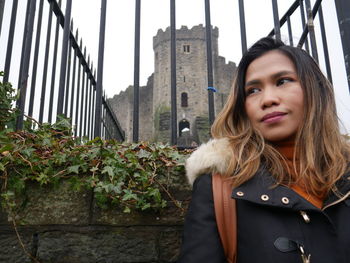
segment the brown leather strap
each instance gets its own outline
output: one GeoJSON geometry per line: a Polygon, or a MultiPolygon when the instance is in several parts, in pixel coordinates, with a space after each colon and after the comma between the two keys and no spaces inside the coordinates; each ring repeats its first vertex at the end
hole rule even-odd
{"type": "Polygon", "coordinates": [[[237,227],[236,208],[236,204],[235,199],[231,199],[232,188],[229,180],[225,180],[220,174],[216,173],[212,177],[213,196],[214,200],[215,213],[218,229],[225,253],[228,262],[232,263],[236,262],[237,238],[237,227]]]}

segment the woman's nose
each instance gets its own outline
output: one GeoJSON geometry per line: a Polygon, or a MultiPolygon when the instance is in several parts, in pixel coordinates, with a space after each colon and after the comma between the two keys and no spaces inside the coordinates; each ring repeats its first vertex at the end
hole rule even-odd
{"type": "Polygon", "coordinates": [[[266,108],[273,106],[279,105],[280,103],[280,98],[278,94],[274,88],[272,87],[268,87],[263,90],[262,95],[261,101],[261,105],[263,109],[266,108]]]}

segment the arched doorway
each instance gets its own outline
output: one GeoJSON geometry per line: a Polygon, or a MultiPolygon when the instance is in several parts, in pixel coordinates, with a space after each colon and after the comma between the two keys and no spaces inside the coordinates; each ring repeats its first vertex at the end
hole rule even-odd
{"type": "Polygon", "coordinates": [[[184,132],[189,132],[190,130],[190,123],[185,119],[184,119],[180,121],[179,124],[179,136],[182,136],[184,132]]]}

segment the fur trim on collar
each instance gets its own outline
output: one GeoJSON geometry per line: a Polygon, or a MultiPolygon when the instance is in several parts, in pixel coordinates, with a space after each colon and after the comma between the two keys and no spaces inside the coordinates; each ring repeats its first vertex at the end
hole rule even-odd
{"type": "Polygon", "coordinates": [[[224,173],[226,170],[230,160],[232,157],[232,153],[230,150],[230,146],[228,138],[221,138],[219,139],[213,139],[206,143],[201,145],[197,150],[193,152],[186,162],[186,173],[189,183],[192,185],[196,178],[201,175],[207,173],[214,173],[212,172],[224,173]]]}

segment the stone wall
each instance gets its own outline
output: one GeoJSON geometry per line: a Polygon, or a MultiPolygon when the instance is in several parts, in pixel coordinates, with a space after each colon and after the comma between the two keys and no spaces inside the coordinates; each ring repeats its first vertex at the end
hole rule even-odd
{"type": "MultiPolygon", "coordinates": [[[[181,240],[184,216],[190,197],[190,189],[183,177],[174,179],[173,188],[169,189],[175,199],[182,201],[183,210],[178,208],[168,199],[169,206],[162,212],[134,212],[126,214],[116,208],[102,209],[95,204],[93,193],[89,191],[72,191],[68,183],[62,183],[57,187],[30,185],[26,194],[26,198],[22,200],[25,205],[19,212],[17,218],[20,222],[17,227],[21,240],[28,251],[34,255],[40,263],[122,263],[175,262],[178,256],[181,240]]],[[[13,226],[6,213],[0,210],[0,245],[1,249],[0,258],[0,263],[16,263],[35,262],[30,259],[23,250],[18,240],[13,226]]]]}

